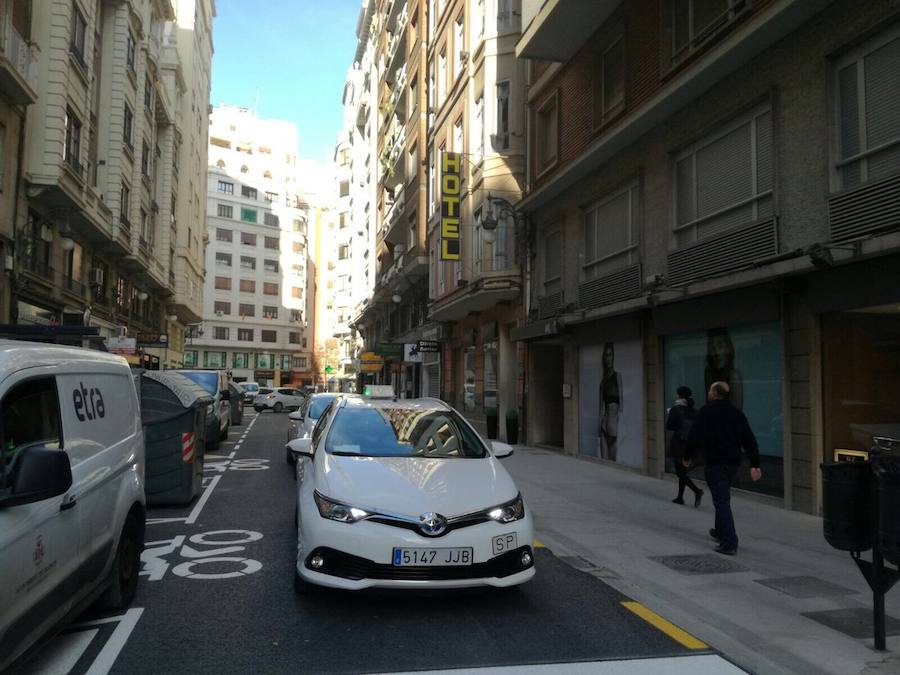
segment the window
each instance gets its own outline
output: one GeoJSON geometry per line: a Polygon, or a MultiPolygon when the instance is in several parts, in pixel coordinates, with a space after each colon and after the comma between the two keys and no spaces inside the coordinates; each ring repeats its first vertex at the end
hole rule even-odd
{"type": "Polygon", "coordinates": [[[720,31],[735,19],[750,9],[750,0],[669,0],[667,27],[671,36],[672,44],[671,52],[673,61],[680,60],[701,44],[720,31]]]}
{"type": "Polygon", "coordinates": [[[121,188],[120,197],[120,222],[130,227],[130,189],[127,185],[123,183],[121,188]]]}
{"type": "Polygon", "coordinates": [[[233,218],[233,206],[229,205],[221,204],[217,204],[217,213],[218,217],[229,218],[233,218]]]}
{"type": "Polygon", "coordinates": [[[546,234],[544,238],[544,251],[543,282],[546,287],[561,280],[562,266],[562,232],[558,229],[554,229],[546,234]]]}
{"type": "Polygon", "coordinates": [[[302,253],[304,249],[304,245],[300,242],[293,242],[292,245],[292,249],[293,253],[302,253]]]}
{"type": "Polygon", "coordinates": [[[126,51],[126,63],[131,73],[135,74],[135,59],[136,53],[135,44],[135,40],[129,29],[127,36],[126,51]]]}
{"type": "Polygon", "coordinates": [[[636,217],[638,192],[636,185],[631,185],[589,206],[584,212],[584,279],[591,279],[636,261],[637,237],[636,217]]]}
{"type": "Polygon", "coordinates": [[[215,261],[217,266],[221,266],[232,267],[232,255],[229,253],[220,252],[216,252],[215,257],[215,261]]]}
{"type": "Polygon", "coordinates": [[[539,173],[555,164],[557,160],[558,136],[558,121],[557,98],[555,92],[537,109],[536,130],[536,168],[539,173]]]}
{"type": "Polygon", "coordinates": [[[292,331],[293,332],[289,332],[289,344],[300,344],[300,333],[292,331]]]}
{"type": "Polygon", "coordinates": [[[279,292],[279,285],[276,283],[268,282],[264,282],[263,287],[263,293],[266,295],[272,295],[277,296],[279,292]]]}
{"type": "Polygon", "coordinates": [[[437,105],[441,106],[445,100],[447,81],[447,64],[446,47],[444,47],[439,54],[438,62],[437,83],[437,105]]]}
{"type": "Polygon", "coordinates": [[[82,125],[80,121],[70,108],[66,107],[66,117],[65,115],[66,137],[64,151],[64,160],[68,165],[72,167],[80,174],[81,167],[80,162],[80,142],[82,125]]]}
{"type": "Polygon", "coordinates": [[[503,34],[517,28],[516,23],[516,16],[513,10],[513,4],[512,0],[497,0],[497,30],[498,34],[503,34]]]}
{"type": "Polygon", "coordinates": [[[418,167],[419,161],[418,146],[417,144],[413,144],[408,153],[408,157],[407,178],[412,179],[418,176],[418,167]]]}
{"type": "Polygon", "coordinates": [[[204,351],[204,367],[207,368],[218,369],[226,367],[227,360],[227,356],[226,352],[208,351],[204,351]]]}
{"type": "Polygon", "coordinates": [[[263,306],[262,311],[262,317],[265,319],[278,319],[278,306],[263,306]]]}
{"type": "Polygon", "coordinates": [[[196,367],[198,364],[198,350],[186,350],[184,353],[184,367],[196,367]]]}
{"type": "Polygon", "coordinates": [[[290,321],[294,322],[298,322],[302,320],[302,315],[301,311],[293,308],[290,312],[290,321]]]}
{"type": "Polygon", "coordinates": [[[268,273],[279,273],[279,265],[278,261],[266,259],[264,261],[264,271],[268,273]]]}
{"type": "Polygon", "coordinates": [[[345,229],[348,225],[349,218],[347,212],[343,212],[339,214],[339,229],[345,229]]]}
{"type": "Polygon", "coordinates": [[[306,230],[304,221],[296,218],[293,222],[293,231],[299,233],[305,234],[306,230]]]}
{"type": "Polygon", "coordinates": [[[228,302],[218,301],[214,301],[214,310],[217,315],[231,315],[231,304],[228,302]]]}
{"type": "Polygon", "coordinates": [[[225,194],[234,194],[234,184],[231,182],[219,180],[217,184],[217,191],[221,192],[225,194]]]}
{"type": "Polygon", "coordinates": [[[257,238],[256,234],[251,233],[241,232],[241,244],[249,246],[256,246],[257,242],[257,238]]]}
{"type": "Polygon", "coordinates": [[[338,260],[346,260],[349,256],[349,245],[344,244],[338,246],[338,260]]]}
{"type": "Polygon", "coordinates": [[[463,128],[463,120],[461,115],[454,124],[453,135],[453,140],[452,151],[459,153],[464,153],[463,128]]]}
{"type": "Polygon", "coordinates": [[[241,303],[239,306],[239,315],[242,317],[255,317],[255,305],[251,304],[247,304],[241,303]]]}
{"type": "Polygon", "coordinates": [[[126,103],[124,107],[123,130],[123,141],[129,150],[133,148],[132,138],[133,126],[133,112],[129,106],[126,103]]]}
{"type": "Polygon", "coordinates": [[[248,353],[234,352],[232,356],[232,368],[237,369],[246,369],[250,367],[249,364],[250,362],[248,353]]]}
{"type": "Polygon", "coordinates": [[[307,357],[293,357],[292,362],[293,368],[306,370],[307,366],[307,357]]]}
{"type": "Polygon", "coordinates": [[[256,188],[249,187],[244,184],[241,189],[242,196],[250,199],[257,200],[257,192],[256,188]]]}
{"type": "Polygon", "coordinates": [[[265,201],[272,203],[277,203],[279,197],[277,193],[269,191],[265,191],[265,201]]]}
{"type": "Polygon", "coordinates": [[[256,270],[256,260],[254,257],[244,256],[240,256],[240,265],[241,269],[248,270],[256,270]]]}
{"type": "Polygon", "coordinates": [[[153,112],[153,106],[152,104],[153,100],[152,93],[152,81],[149,73],[145,76],[144,99],[144,104],[146,112],[153,112]]]}
{"type": "Polygon", "coordinates": [[[222,228],[216,228],[216,240],[220,242],[232,242],[232,238],[233,234],[231,230],[226,229],[222,228]]]}
{"type": "Polygon", "coordinates": [[[239,286],[240,292],[245,293],[255,293],[256,289],[255,282],[254,280],[241,279],[239,286]]]}
{"type": "Polygon", "coordinates": [[[454,30],[453,53],[455,66],[454,71],[457,75],[461,73],[465,62],[464,57],[465,48],[464,37],[464,14],[461,12],[456,19],[454,26],[454,30]]]}
{"type": "Polygon", "coordinates": [[[280,223],[279,215],[270,212],[266,212],[264,215],[264,224],[268,226],[278,227],[280,223]]]}
{"type": "Polygon", "coordinates": [[[245,207],[241,207],[241,220],[245,222],[256,223],[258,215],[256,209],[249,208],[245,207]]]}
{"type": "Polygon", "coordinates": [[[214,327],[214,339],[219,340],[229,340],[229,327],[214,327]]]}
{"type": "Polygon", "coordinates": [[[243,329],[239,328],[237,331],[237,337],[238,341],[247,342],[253,342],[254,338],[254,329],[243,329]]]}
{"type": "Polygon", "coordinates": [[[266,249],[272,250],[276,250],[276,251],[280,249],[280,241],[278,237],[272,237],[266,236],[264,241],[266,249]]]}
{"type": "Polygon", "coordinates": [[[496,140],[494,144],[495,149],[507,149],[509,146],[509,110],[510,82],[506,80],[497,83],[496,87],[497,99],[497,129],[496,140]]]}
{"type": "Polygon", "coordinates": [[[72,21],[70,41],[70,52],[76,59],[80,65],[86,67],[85,56],[85,40],[87,24],[85,19],[78,6],[77,2],[73,0],[72,5],[72,21]]]}
{"type": "Polygon", "coordinates": [[[474,161],[479,162],[483,160],[484,150],[484,99],[483,94],[476,99],[475,103],[474,118],[475,122],[472,131],[474,136],[472,146],[475,157],[474,161]]]}
{"type": "Polygon", "coordinates": [[[897,76],[900,57],[900,30],[894,28],[886,34],[879,36],[846,56],[836,64],[836,82],[838,130],[838,159],[836,166],[840,188],[847,189],[897,173],[900,168],[900,99],[897,95],[898,81],[897,76]]]}
{"type": "Polygon", "coordinates": [[[292,287],[292,298],[296,298],[297,299],[302,298],[302,289],[298,287],[292,287]]]}
{"type": "Polygon", "coordinates": [[[339,197],[345,197],[349,196],[349,189],[350,183],[346,180],[340,182],[339,187],[339,197]]]}
{"type": "Polygon", "coordinates": [[[593,79],[593,105],[594,125],[599,126],[607,122],[624,109],[625,91],[625,57],[624,40],[623,36],[618,36],[612,43],[596,56],[594,64],[593,79]]]}
{"type": "MultiPolygon", "coordinates": [[[[48,449],[59,450],[63,448],[63,439],[61,435],[60,412],[56,381],[52,376],[27,380],[12,387],[3,400],[1,404],[3,437],[0,441],[0,462],[3,462],[3,468],[0,472],[0,489],[9,488],[7,470],[16,466],[16,460],[20,450],[28,446],[42,446],[48,449]]],[[[76,415],[86,415],[86,405],[78,406],[80,396],[75,395],[74,408],[76,415]]]]}
{"type": "Polygon", "coordinates": [[[261,330],[261,342],[268,343],[272,343],[277,342],[277,331],[273,330],[261,330]]]}
{"type": "Polygon", "coordinates": [[[678,245],[694,242],[732,227],[771,217],[774,213],[774,154],[771,109],[766,104],[725,126],[678,154],[675,159],[675,232],[678,245]]]}
{"type": "Polygon", "coordinates": [[[232,286],[232,281],[230,277],[216,276],[215,279],[215,288],[221,290],[231,290],[232,286]]]}

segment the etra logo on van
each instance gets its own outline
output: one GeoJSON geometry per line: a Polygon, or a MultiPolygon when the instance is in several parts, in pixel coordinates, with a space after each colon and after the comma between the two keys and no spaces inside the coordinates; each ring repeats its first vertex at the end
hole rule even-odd
{"type": "Polygon", "coordinates": [[[77,419],[83,422],[87,420],[92,421],[96,419],[105,417],[105,407],[102,394],[99,388],[93,388],[86,389],[80,381],[80,388],[73,389],[73,402],[77,419]]]}

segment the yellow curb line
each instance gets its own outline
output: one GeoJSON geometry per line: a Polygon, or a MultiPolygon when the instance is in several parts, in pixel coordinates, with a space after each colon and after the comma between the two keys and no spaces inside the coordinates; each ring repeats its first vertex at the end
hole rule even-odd
{"type": "Polygon", "coordinates": [[[534,548],[545,548],[545,546],[540,540],[536,539],[534,539],[533,544],[534,548]]]}
{"type": "Polygon", "coordinates": [[[622,601],[622,606],[629,610],[671,638],[685,647],[692,650],[709,649],[708,645],[683,630],[641,604],[633,601],[622,601]]]}

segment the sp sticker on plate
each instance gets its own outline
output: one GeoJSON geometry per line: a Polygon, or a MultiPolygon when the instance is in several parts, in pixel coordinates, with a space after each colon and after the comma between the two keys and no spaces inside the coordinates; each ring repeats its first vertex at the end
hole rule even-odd
{"type": "Polygon", "coordinates": [[[516,549],[518,547],[517,542],[517,533],[514,532],[506,534],[494,536],[492,539],[492,551],[494,556],[516,549]]]}

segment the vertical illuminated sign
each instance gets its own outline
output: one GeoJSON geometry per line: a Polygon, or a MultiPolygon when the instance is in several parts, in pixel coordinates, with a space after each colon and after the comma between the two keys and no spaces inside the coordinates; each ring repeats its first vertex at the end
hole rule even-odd
{"type": "Polygon", "coordinates": [[[459,153],[443,152],[441,158],[440,196],[441,206],[441,242],[440,261],[460,261],[460,206],[461,184],[461,157],[459,153]]]}

